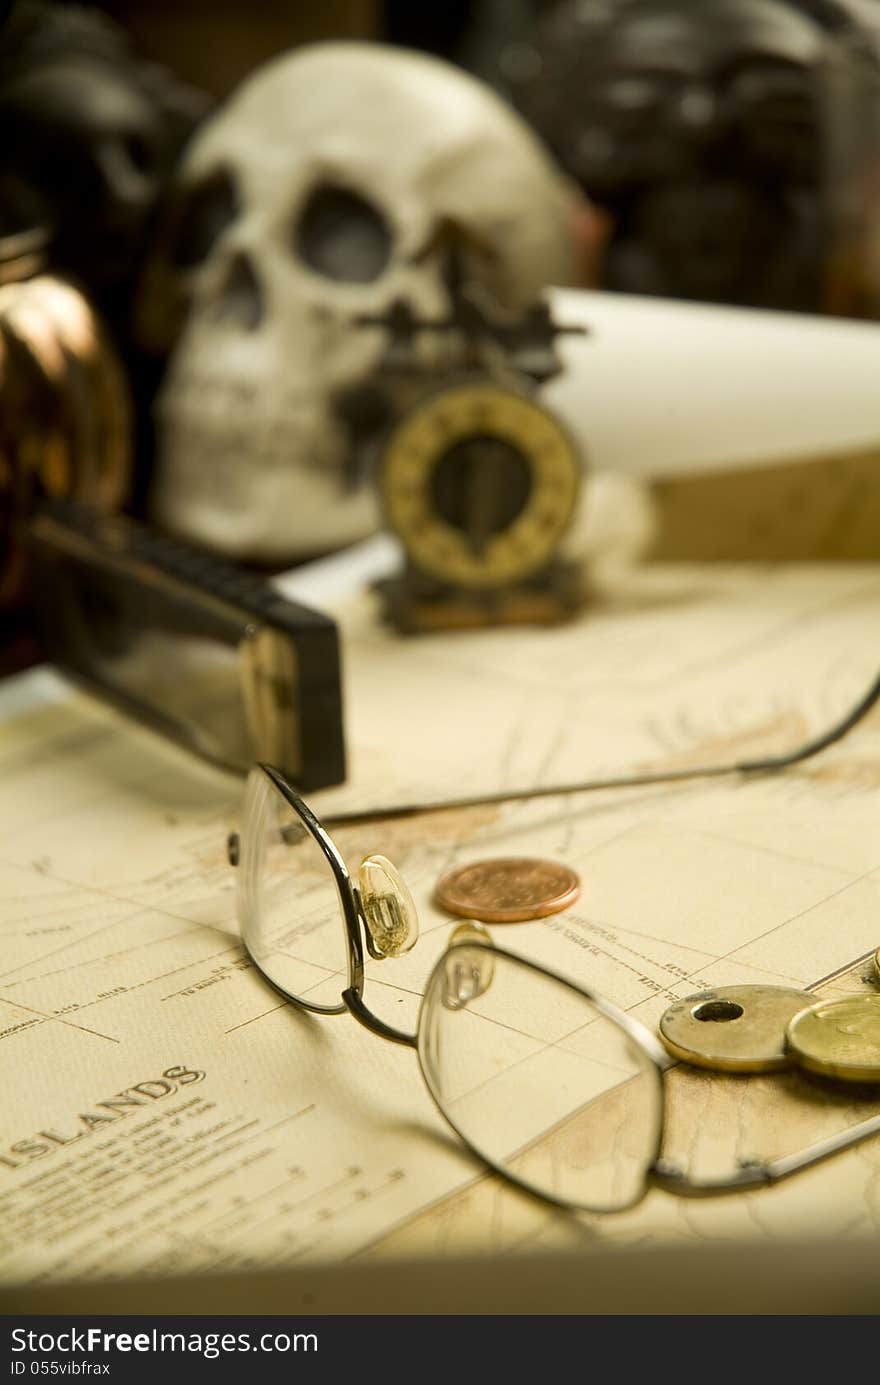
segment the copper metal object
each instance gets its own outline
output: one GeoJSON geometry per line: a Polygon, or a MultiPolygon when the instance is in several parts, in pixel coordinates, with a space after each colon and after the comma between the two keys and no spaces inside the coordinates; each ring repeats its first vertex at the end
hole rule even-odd
{"type": "Polygon", "coordinates": [[[579,877],[568,867],[553,861],[537,858],[498,858],[455,868],[444,874],[437,885],[435,895],[438,904],[453,914],[490,923],[512,923],[542,918],[562,911],[576,901],[580,891],[579,877]]]}
{"type": "Polygon", "coordinates": [[[12,276],[33,266],[24,249],[39,242],[21,237],[0,239],[0,281],[0,549],[0,609],[21,607],[27,588],[27,560],[21,538],[22,523],[39,497],[76,500],[105,513],[119,509],[128,497],[131,474],[131,407],[125,373],[107,335],[88,301],[70,284],[42,273],[17,283],[12,276]]]}

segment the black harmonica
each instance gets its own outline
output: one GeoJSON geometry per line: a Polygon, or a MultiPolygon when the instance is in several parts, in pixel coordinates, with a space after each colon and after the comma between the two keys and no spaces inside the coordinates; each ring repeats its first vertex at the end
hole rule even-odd
{"type": "Polygon", "coordinates": [[[134,716],[223,767],[242,773],[260,759],[283,767],[296,784],[311,790],[339,783],[346,777],[338,633],[332,618],[282,597],[264,580],[158,534],[124,516],[103,514],[68,501],[41,502],[26,521],[33,605],[38,634],[45,657],[134,716]]]}

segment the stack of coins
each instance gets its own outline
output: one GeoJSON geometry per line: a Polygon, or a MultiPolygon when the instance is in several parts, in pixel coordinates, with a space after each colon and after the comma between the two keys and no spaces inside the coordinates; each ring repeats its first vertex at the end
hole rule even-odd
{"type": "MultiPolygon", "coordinates": [[[[767,1072],[794,1065],[836,1080],[863,1083],[880,1083],[880,991],[818,1002],[808,993],[781,987],[745,985],[716,988],[674,1003],[660,1019],[660,1035],[670,1054],[685,1062],[714,1070],[747,1073],[767,1072]]],[[[880,981],[880,949],[875,958],[875,970],[880,981]]]]}
{"type": "Polygon", "coordinates": [[[0,240],[0,609],[19,603],[25,587],[25,554],[17,534],[37,495],[75,499],[104,511],[120,508],[128,496],[131,477],[132,414],[125,374],[91,306],[73,285],[34,270],[39,269],[39,247],[18,236],[0,240]]]}
{"type": "Polygon", "coordinates": [[[793,1018],[813,1003],[814,997],[804,991],[767,985],[742,985],[716,988],[675,1003],[666,1010],[660,1021],[660,1036],[668,1051],[681,1061],[719,1071],[747,1073],[767,1072],[787,1067],[790,1061],[785,1042],[786,1027],[793,1018]]]}

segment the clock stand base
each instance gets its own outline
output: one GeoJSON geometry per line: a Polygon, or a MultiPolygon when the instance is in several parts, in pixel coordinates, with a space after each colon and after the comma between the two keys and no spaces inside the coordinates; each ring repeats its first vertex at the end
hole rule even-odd
{"type": "Polygon", "coordinates": [[[420,584],[406,574],[376,583],[383,602],[383,613],[387,622],[403,634],[413,634],[525,624],[556,624],[576,616],[585,605],[588,595],[582,567],[574,563],[558,562],[550,571],[529,583],[513,584],[500,590],[468,591],[437,585],[420,584]]]}

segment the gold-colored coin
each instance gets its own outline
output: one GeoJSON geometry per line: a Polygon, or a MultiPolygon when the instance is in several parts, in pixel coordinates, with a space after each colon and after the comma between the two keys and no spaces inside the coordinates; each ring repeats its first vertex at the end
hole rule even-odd
{"type": "Polygon", "coordinates": [[[801,1066],[823,1075],[854,1082],[880,1082],[880,994],[864,994],[814,1004],[794,1017],[788,1025],[787,1042],[792,1056],[801,1066]]]}
{"type": "Polygon", "coordinates": [[[814,999],[808,993],[788,988],[765,985],[737,985],[708,990],[674,1003],[663,1013],[659,1028],[662,1041],[672,1055],[690,1064],[715,1070],[745,1073],[773,1071],[791,1065],[785,1042],[786,1027],[792,1018],[814,999]]]}
{"type": "Polygon", "coordinates": [[[559,863],[539,858],[498,858],[455,868],[445,874],[437,884],[435,895],[438,904],[453,914],[490,923],[510,923],[537,919],[562,911],[577,899],[581,886],[575,871],[559,863]]]}

